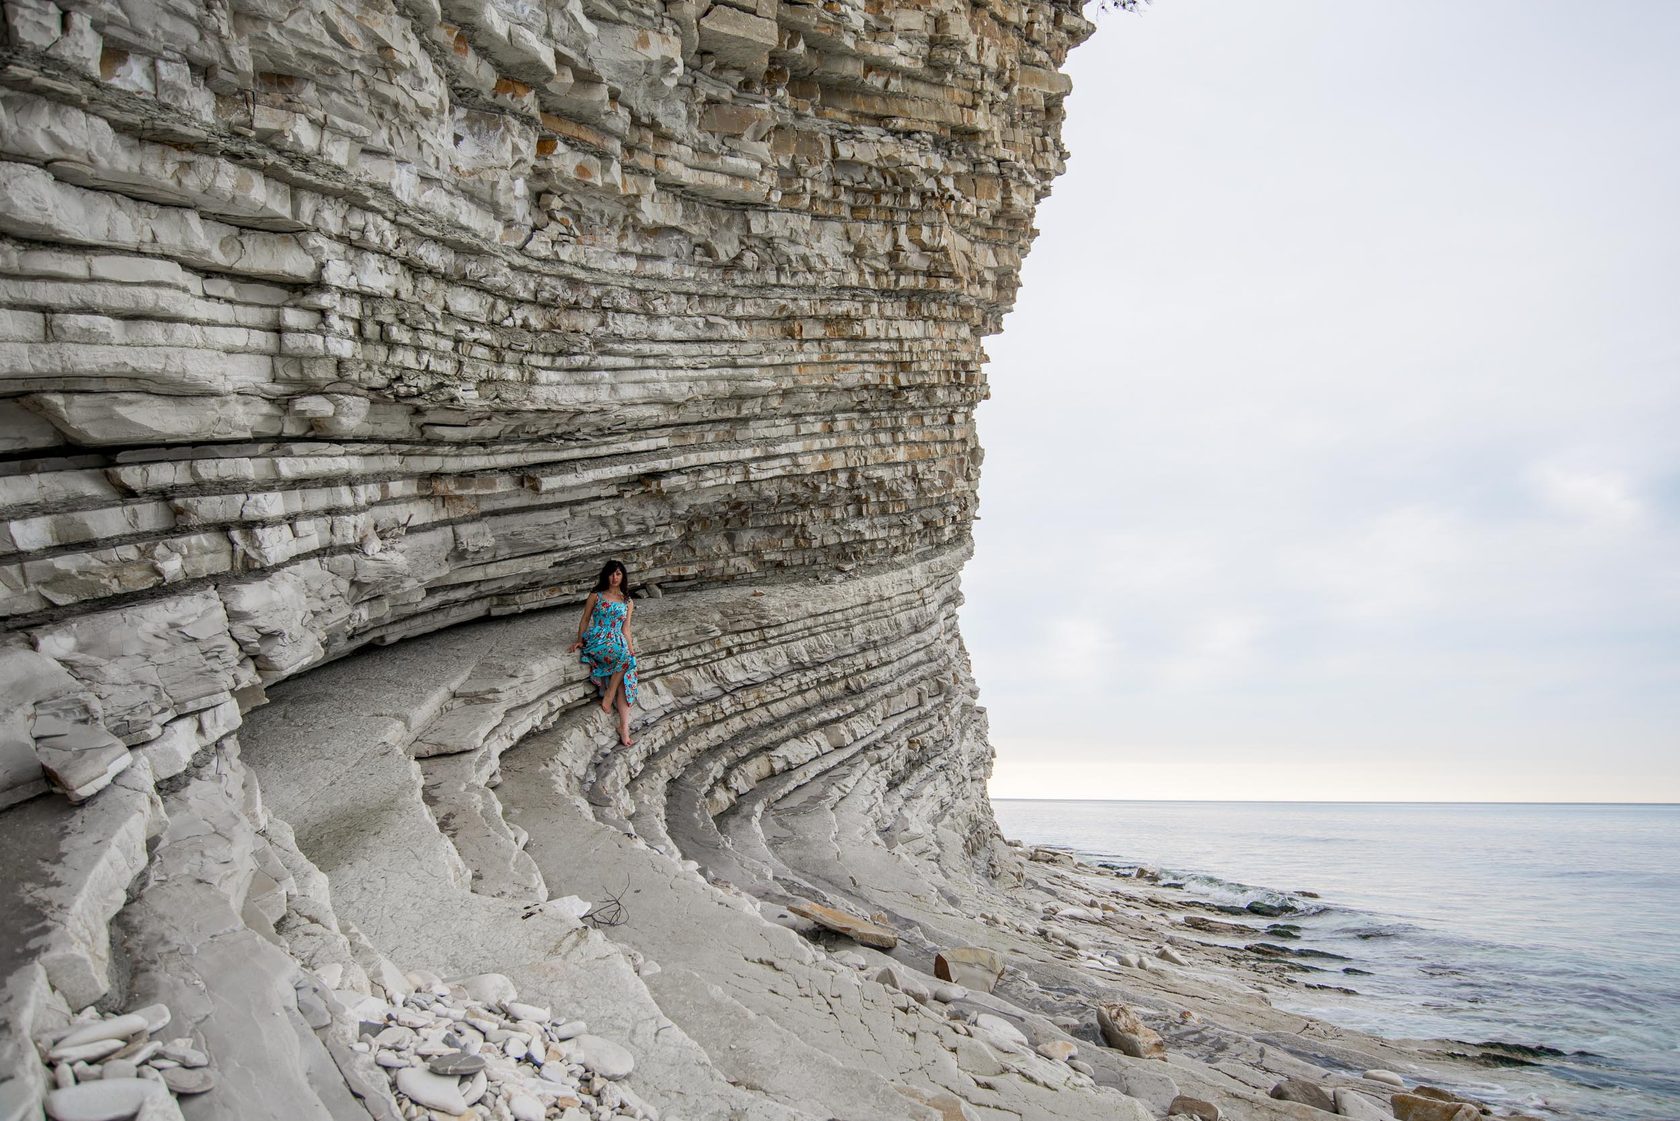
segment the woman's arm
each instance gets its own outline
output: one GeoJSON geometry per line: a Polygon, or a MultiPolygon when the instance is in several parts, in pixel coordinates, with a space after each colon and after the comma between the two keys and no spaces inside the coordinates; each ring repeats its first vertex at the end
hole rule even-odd
{"type": "Polygon", "coordinates": [[[636,649],[631,627],[634,609],[633,601],[626,600],[627,609],[623,629],[626,644],[632,656],[636,655],[636,649]]]}
{"type": "Polygon", "coordinates": [[[581,648],[583,644],[583,638],[597,598],[596,594],[592,592],[586,600],[577,630],[576,640],[568,650],[575,651],[581,648]]]}

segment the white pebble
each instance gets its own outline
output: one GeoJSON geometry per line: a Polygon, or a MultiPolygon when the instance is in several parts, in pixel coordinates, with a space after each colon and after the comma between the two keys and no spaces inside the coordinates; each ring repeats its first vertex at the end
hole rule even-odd
{"type": "Polygon", "coordinates": [[[126,1040],[122,1038],[102,1038],[91,1041],[75,1044],[59,1044],[49,1054],[50,1061],[57,1062],[95,1061],[115,1053],[126,1046],[126,1040]]]}
{"type": "Polygon", "coordinates": [[[113,1040],[123,1040],[147,1028],[146,1017],[135,1012],[82,1025],[73,1029],[56,1042],[54,1051],[98,1041],[113,1040]]]}
{"type": "Polygon", "coordinates": [[[504,1004],[509,1014],[517,1020],[527,1020],[534,1021],[540,1024],[549,1021],[553,1015],[549,1009],[516,1001],[511,1001],[504,1004]]]}
{"type": "Polygon", "coordinates": [[[546,1111],[542,1102],[532,1095],[521,1092],[517,1092],[512,1095],[507,1104],[515,1121],[544,1121],[546,1111]]]}
{"type": "Polygon", "coordinates": [[[421,1068],[409,1067],[398,1071],[396,1078],[397,1089],[414,1102],[431,1109],[436,1109],[457,1116],[466,1111],[467,1105],[460,1092],[460,1084],[458,1078],[439,1076],[421,1068]]]}
{"type": "Polygon", "coordinates": [[[150,1096],[168,1092],[160,1084],[136,1078],[93,1081],[50,1091],[45,1102],[47,1115],[57,1121],[118,1121],[134,1116],[150,1096]]]}

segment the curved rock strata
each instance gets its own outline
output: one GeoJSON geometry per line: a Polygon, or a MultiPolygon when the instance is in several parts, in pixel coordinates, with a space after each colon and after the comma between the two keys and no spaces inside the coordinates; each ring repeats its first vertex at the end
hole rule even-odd
{"type": "MultiPolygon", "coordinates": [[[[198,1116],[406,1116],[355,1027],[375,993],[399,1017],[418,970],[499,972],[642,1054],[638,1088],[693,1116],[827,1115],[853,1068],[831,1055],[825,1086],[773,1090],[730,1076],[636,973],[634,946],[607,940],[549,899],[565,876],[497,786],[508,751],[567,780],[531,786],[591,808],[576,821],[637,838],[708,902],[765,925],[706,875],[765,895],[831,897],[838,866],[794,873],[758,838],[764,814],[833,783],[862,800],[854,827],[910,835],[952,869],[987,876],[999,858],[983,793],[990,758],[954,618],[980,459],[971,412],[984,393],[981,343],[1010,305],[1036,204],[1060,169],[1061,60],[1090,29],[1074,0],[587,0],[307,1],[5,0],[0,97],[0,826],[8,850],[0,1117],[31,1116],[49,1088],[174,1070],[169,1058],[52,1061],[54,1043],[136,1006],[163,1005],[212,1065],[142,1108],[198,1116]],[[455,625],[575,601],[603,555],[623,555],[666,614],[636,753],[615,754],[577,719],[576,668],[554,655],[553,619],[532,615],[534,644],[455,625]],[[724,613],[704,589],[746,585],[766,592],[724,613]],[[369,644],[395,644],[397,661],[331,663],[369,644]]],[[[873,1115],[932,1115],[883,1079],[857,1092],[873,1115]]],[[[762,933],[818,978],[836,974],[791,934],[762,933]]]]}
{"type": "Polygon", "coordinates": [[[1362,1103],[1412,1060],[1359,1041],[1290,1042],[1297,1023],[1202,979],[1198,958],[1146,973],[1117,963],[1157,926],[1116,911],[1091,933],[1059,907],[1144,906],[1096,873],[1025,861],[998,838],[984,795],[991,754],[956,621],[980,460],[971,413],[985,393],[981,344],[1011,304],[1036,205],[1061,167],[1062,61],[1089,29],[1076,0],[214,0],[0,0],[0,850],[8,855],[0,931],[0,1121],[43,1116],[530,1121],[1158,1117],[1191,1100],[1253,1118],[1301,1117],[1306,1107],[1265,1095],[1281,1078],[1362,1103]],[[645,588],[637,626],[647,663],[636,747],[621,751],[562,648],[587,581],[606,555],[624,556],[645,588]],[[1163,1036],[1166,1063],[1099,1046],[1100,1023],[1163,1036]],[[862,949],[798,916],[829,906],[885,949],[862,949]],[[1097,1011],[1126,967],[1142,1012],[1097,1011]]]}

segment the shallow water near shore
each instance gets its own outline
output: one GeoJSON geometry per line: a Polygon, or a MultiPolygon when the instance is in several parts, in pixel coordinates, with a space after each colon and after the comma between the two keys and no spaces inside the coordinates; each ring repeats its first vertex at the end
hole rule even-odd
{"type": "Polygon", "coordinates": [[[1592,1118],[1680,1118],[1680,805],[1442,804],[1047,801],[996,799],[993,808],[1006,837],[1066,848],[1094,861],[1151,868],[1192,897],[1239,912],[1229,920],[1254,926],[1254,938],[1184,933],[1234,944],[1264,944],[1320,970],[1272,997],[1276,1006],[1387,1037],[1505,1044],[1510,1067],[1488,1067],[1482,1091],[1490,1100],[1592,1118]],[[1244,909],[1251,903],[1286,909],[1270,918],[1244,909]]]}

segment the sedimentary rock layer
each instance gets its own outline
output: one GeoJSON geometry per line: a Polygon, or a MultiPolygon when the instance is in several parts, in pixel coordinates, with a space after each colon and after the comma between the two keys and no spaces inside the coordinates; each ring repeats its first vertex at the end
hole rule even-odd
{"type": "MultiPolygon", "coordinates": [[[[994,876],[1001,860],[982,794],[990,756],[954,618],[980,463],[971,412],[985,394],[981,344],[1011,304],[1036,205],[1060,168],[1061,62],[1090,28],[1073,0],[548,0],[312,0],[281,6],[258,0],[5,0],[0,106],[0,834],[18,855],[7,890],[0,1116],[28,1116],[52,1079],[88,1081],[96,1070],[39,1058],[79,1008],[163,1003],[218,1073],[209,1092],[175,1089],[188,1116],[384,1117],[402,1109],[353,1032],[358,993],[403,997],[406,971],[520,967],[522,991],[570,1002],[647,1053],[639,1075],[686,1116],[833,1114],[862,1054],[832,1059],[820,1089],[741,1073],[671,1023],[705,973],[670,970],[663,995],[636,978],[634,950],[541,907],[557,875],[539,804],[510,815],[495,791],[510,747],[554,778],[520,785],[593,808],[558,815],[635,841],[666,876],[688,859],[772,904],[796,892],[835,900],[851,873],[833,859],[794,872],[759,840],[765,810],[846,792],[849,829],[887,835],[956,875],[994,876]],[[670,623],[650,657],[638,748],[622,753],[580,727],[577,669],[531,641],[515,657],[442,645],[448,669],[386,683],[404,709],[365,696],[368,669],[321,693],[336,658],[480,619],[576,602],[607,555],[623,557],[670,623]],[[330,771],[286,765],[281,718],[367,765],[330,771]],[[241,756],[245,722],[267,711],[259,777],[241,756]],[[408,854],[408,887],[368,877],[394,851],[408,854]],[[707,589],[762,588],[719,613],[707,589]],[[268,689],[306,689],[265,710],[268,689]]],[[[906,1050],[861,1099],[873,1116],[931,1113],[890,1086],[928,1087],[906,1050]]],[[[697,877],[709,907],[728,893],[697,877]]]]}

